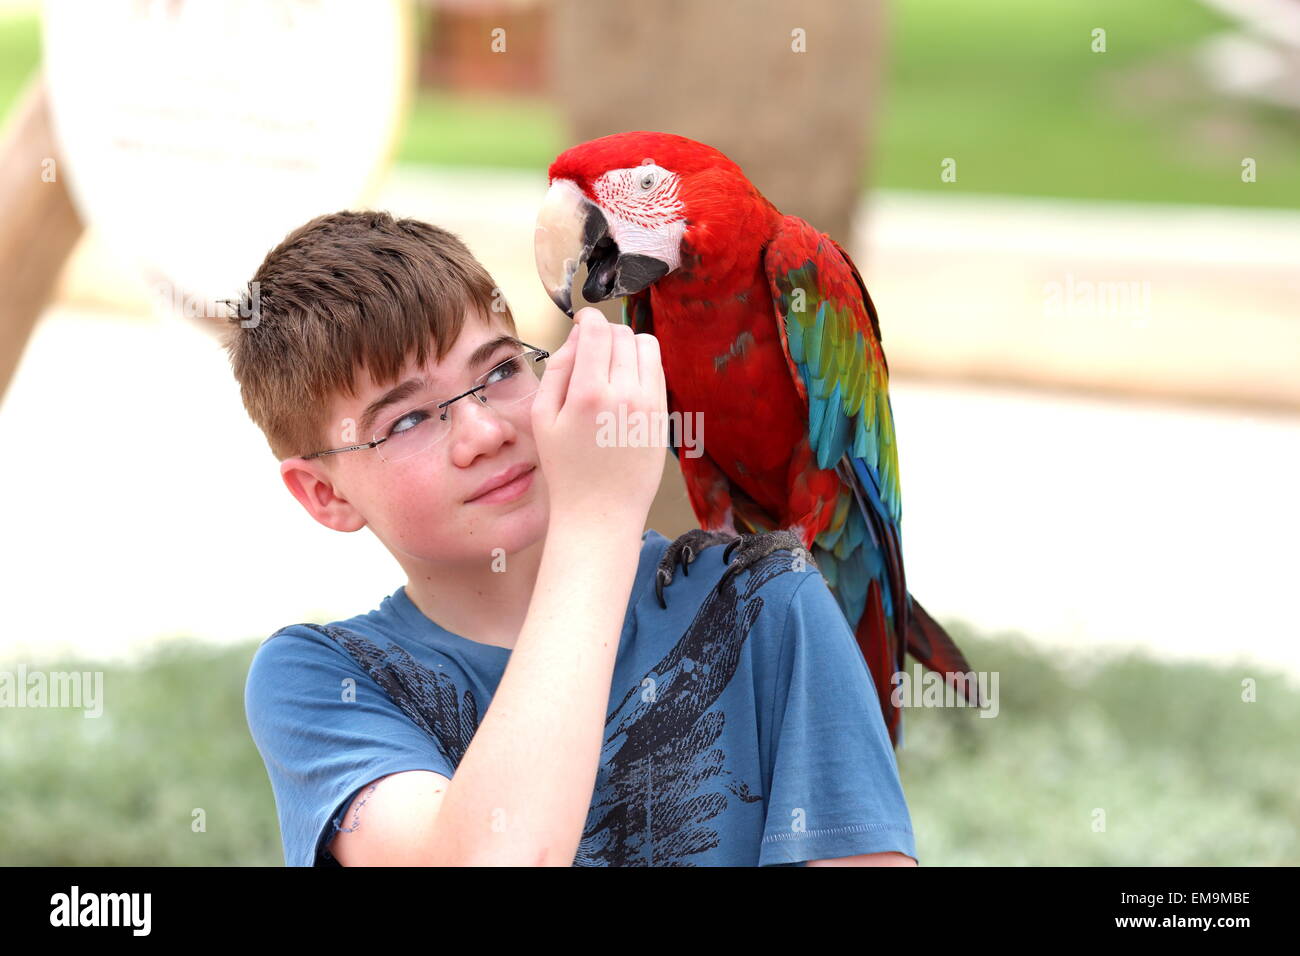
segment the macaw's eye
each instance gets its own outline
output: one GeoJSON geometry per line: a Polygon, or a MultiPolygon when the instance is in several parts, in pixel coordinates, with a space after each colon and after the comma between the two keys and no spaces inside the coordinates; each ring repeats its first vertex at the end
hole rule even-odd
{"type": "Polygon", "coordinates": [[[657,174],[653,171],[648,171],[642,175],[639,182],[640,188],[644,191],[648,191],[653,188],[657,179],[657,174]]]}

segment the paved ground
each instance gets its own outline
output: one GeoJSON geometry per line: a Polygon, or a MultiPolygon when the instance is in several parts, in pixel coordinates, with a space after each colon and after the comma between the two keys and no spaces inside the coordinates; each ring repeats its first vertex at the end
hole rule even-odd
{"type": "MultiPolygon", "coordinates": [[[[907,375],[904,352],[929,372],[912,328],[934,320],[925,307],[934,295],[955,295],[926,281],[907,245],[922,242],[908,222],[939,214],[933,205],[895,196],[878,226],[870,265],[894,311],[881,313],[892,364],[899,354],[892,395],[901,447],[905,553],[913,592],[939,617],[960,617],[985,630],[1020,630],[1036,641],[1074,647],[1140,646],[1160,653],[1226,660],[1238,656],[1300,675],[1300,629],[1295,616],[1295,542],[1300,540],[1300,413],[1177,407],[932,381],[907,375]]],[[[0,568],[6,604],[0,659],[13,662],[71,649],[101,656],[132,653],[160,638],[188,634],[216,641],[247,640],[300,620],[341,618],[370,608],[402,583],[392,560],[368,534],[340,535],[316,525],[284,489],[263,438],[246,419],[223,354],[203,332],[183,321],[62,304],[47,311],[0,412],[0,437],[8,466],[0,470],[0,493],[9,504],[0,568]]],[[[382,204],[459,228],[501,281],[530,335],[554,341],[531,266],[530,224],[520,219],[521,196],[490,179],[461,178],[455,190],[412,185],[398,173],[382,204]]],[[[1231,348],[1266,365],[1291,361],[1265,279],[1283,272],[1274,258],[1240,265],[1263,279],[1242,327],[1260,329],[1266,345],[1234,340],[1231,348]]],[[[63,285],[66,296],[77,300],[107,259],[93,250],[84,254],[63,285]]],[[[684,520],[680,485],[668,482],[656,513],[684,520]]],[[[961,232],[955,214],[937,245],[950,246],[961,232]]],[[[1097,237],[1072,262],[1095,261],[1097,237]]],[[[1131,260],[1148,262],[1132,244],[1117,249],[1131,260]]],[[[952,360],[936,338],[933,364],[952,360]]],[[[1013,269],[1037,268],[1003,250],[1013,269]]],[[[1014,203],[1002,211],[1012,222],[1023,208],[1014,203]]]]}

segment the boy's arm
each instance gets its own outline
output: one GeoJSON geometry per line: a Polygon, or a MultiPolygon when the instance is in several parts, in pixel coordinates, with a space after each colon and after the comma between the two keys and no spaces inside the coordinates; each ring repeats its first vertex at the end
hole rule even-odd
{"type": "Polygon", "coordinates": [[[287,866],[330,865],[329,840],[353,821],[352,805],[361,803],[373,782],[390,775],[417,772],[451,778],[455,764],[443,743],[409,718],[355,655],[381,657],[383,652],[362,636],[340,627],[306,624],[282,628],[260,645],[250,666],[245,691],[245,707],[250,732],[263,759],[275,796],[287,866]]]}
{"type": "Polygon", "coordinates": [[[814,860],[807,861],[806,866],[917,866],[917,860],[899,852],[883,852],[846,857],[814,860]]]}
{"type": "Polygon", "coordinates": [[[597,525],[593,518],[552,514],[536,584],[526,619],[495,695],[451,779],[423,770],[395,774],[362,791],[354,802],[359,826],[336,837],[334,856],[347,865],[573,865],[595,787],[615,657],[640,554],[641,523],[625,516],[608,517],[597,525]]]}
{"type": "Polygon", "coordinates": [[[421,865],[425,847],[432,843],[432,829],[451,778],[435,772],[413,770],[391,774],[374,781],[359,792],[345,812],[338,831],[328,846],[331,855],[343,866],[421,865]]]}

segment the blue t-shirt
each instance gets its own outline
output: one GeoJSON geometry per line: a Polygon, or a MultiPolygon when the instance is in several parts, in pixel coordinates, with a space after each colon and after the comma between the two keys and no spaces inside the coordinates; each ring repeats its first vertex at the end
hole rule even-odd
{"type": "MultiPolygon", "coordinates": [[[[596,785],[575,865],[800,865],[809,860],[897,850],[916,859],[913,833],[895,759],[866,663],[823,577],[810,563],[804,571],[789,550],[779,550],[720,585],[723,546],[708,548],[664,590],[668,610],[660,609],[654,593],[654,571],[669,541],[654,530],[646,531],[617,651],[596,785]]],[[[455,635],[424,616],[401,587],[371,612],[329,625],[297,624],[279,630],[258,646],[244,691],[247,721],[273,785],[286,865],[338,865],[327,849],[354,798],[375,779],[400,771],[427,770],[452,778],[507,666],[512,650],[455,635]]]]}

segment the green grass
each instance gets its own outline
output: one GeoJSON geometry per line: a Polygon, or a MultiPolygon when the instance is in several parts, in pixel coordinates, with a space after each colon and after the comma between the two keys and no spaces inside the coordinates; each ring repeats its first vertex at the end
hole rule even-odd
{"type": "Polygon", "coordinates": [[[282,865],[273,795],[264,766],[248,732],[243,707],[243,684],[257,643],[220,650],[185,640],[161,646],[151,659],[136,667],[110,667],[84,662],[62,662],[47,669],[59,671],[104,670],[103,715],[89,719],[78,710],[16,709],[4,711],[4,733],[0,740],[0,798],[7,810],[0,820],[0,865],[282,865]],[[195,809],[205,811],[204,831],[192,830],[195,809]]]}
{"type": "MultiPolygon", "coordinates": [[[[872,168],[864,168],[862,183],[890,188],[1123,200],[1300,208],[1300,122],[1295,113],[1230,100],[1206,90],[1192,61],[1197,44],[1224,28],[1226,21],[1192,0],[1011,0],[991,5],[959,0],[900,0],[889,8],[890,38],[872,168]],[[957,182],[940,181],[940,163],[949,156],[957,161],[957,182]],[[1257,182],[1240,181],[1242,158],[1257,160],[1257,182]],[[1106,29],[1107,52],[1091,52],[1091,30],[1106,29]]],[[[405,163],[541,169],[565,146],[560,110],[544,98],[455,97],[425,90],[416,97],[396,158],[405,163]]],[[[37,59],[38,31],[34,17],[0,18],[0,113],[5,110],[37,59]]]]}
{"type": "Polygon", "coordinates": [[[558,111],[547,101],[493,96],[456,97],[432,91],[421,91],[414,102],[408,124],[398,150],[398,160],[405,163],[528,169],[543,168],[565,148],[558,111]]]}
{"type": "Polygon", "coordinates": [[[887,187],[1133,200],[1300,207],[1300,116],[1224,99],[1205,88],[1193,64],[1193,51],[1202,40],[1222,30],[1226,21],[1191,0],[1007,0],[993,5],[954,0],[908,0],[893,6],[895,37],[878,146],[879,183],[887,187]],[[957,159],[957,183],[940,183],[940,163],[945,156],[957,159]],[[1241,160],[1248,155],[1258,162],[1258,182],[1241,183],[1241,160]],[[1093,28],[1106,29],[1106,53],[1091,52],[1093,28]]]}
{"type": "MultiPolygon", "coordinates": [[[[1012,0],[994,5],[971,4],[966,0],[905,0],[891,6],[891,39],[874,156],[875,171],[864,170],[864,183],[899,189],[1300,208],[1300,117],[1279,110],[1230,100],[1206,90],[1193,64],[1196,45],[1224,28],[1225,20],[1189,0],[1052,0],[1012,0]],[[1257,182],[1241,182],[1241,160],[1248,156],[1257,160],[1257,182]],[[957,160],[957,182],[940,181],[940,164],[948,156],[957,160]],[[1092,53],[1092,29],[1106,29],[1106,53],[1092,53]]],[[[467,102],[426,92],[420,98],[398,155],[405,163],[543,168],[564,146],[560,113],[552,104],[487,98],[467,102]]]]}
{"type": "MultiPolygon", "coordinates": [[[[1279,677],[1254,670],[1156,662],[1139,656],[1096,660],[1088,667],[1069,667],[1016,637],[986,638],[954,625],[952,633],[976,669],[999,672],[999,716],[989,720],[968,709],[909,709],[899,764],[923,865],[1243,865],[1300,863],[1300,764],[1296,760],[1300,696],[1279,677]],[[1256,678],[1258,702],[1240,702],[1242,674],[1256,678]],[[1105,810],[1105,832],[1092,831],[1095,808],[1105,810]]],[[[248,734],[243,707],[244,678],[258,642],[222,649],[177,640],[137,667],[105,667],[104,715],[91,720],[72,710],[6,709],[0,754],[0,865],[282,865],[274,800],[264,766],[248,734]],[[206,832],[191,831],[195,807],[206,812],[206,832]]],[[[50,670],[97,670],[98,665],[65,661],[50,670]]]]}
{"type": "Polygon", "coordinates": [[[1183,865],[1295,865],[1300,862],[1300,764],[1294,759],[1300,739],[1300,695],[1280,676],[1252,668],[1158,661],[1142,655],[1059,658],[1036,649],[1019,637],[986,638],[955,625],[950,632],[977,670],[999,671],[999,716],[988,720],[971,709],[915,709],[905,712],[904,748],[899,753],[900,772],[917,832],[917,846],[923,865],[1083,865],[1116,866],[1183,865]],[[1256,680],[1256,702],[1242,702],[1242,678],[1256,680]],[[1093,829],[1096,810],[1104,811],[1104,831],[1093,829]]]}
{"type": "Polygon", "coordinates": [[[6,116],[17,101],[28,80],[40,62],[40,32],[39,21],[36,17],[25,14],[0,14],[0,119],[6,116]]]}

